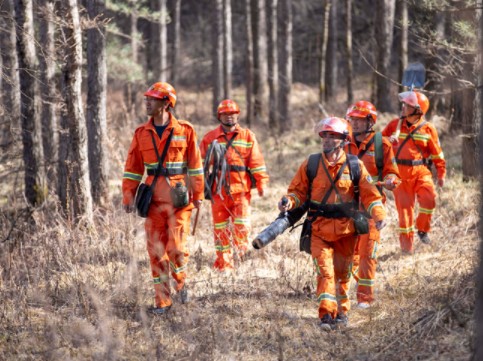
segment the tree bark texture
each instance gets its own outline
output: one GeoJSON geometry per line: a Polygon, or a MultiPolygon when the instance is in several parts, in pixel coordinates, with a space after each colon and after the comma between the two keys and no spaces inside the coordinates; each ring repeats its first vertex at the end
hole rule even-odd
{"type": "Polygon", "coordinates": [[[271,129],[278,130],[279,126],[278,114],[279,114],[278,102],[279,82],[278,57],[278,10],[277,12],[278,4],[278,0],[270,0],[269,29],[268,60],[269,64],[268,70],[269,84],[269,125],[271,129]]]}
{"type": "Polygon", "coordinates": [[[18,69],[18,61],[16,47],[16,33],[13,2],[12,0],[4,0],[0,2],[0,10],[2,14],[0,17],[0,44],[2,64],[1,73],[2,80],[1,84],[3,108],[0,113],[3,114],[0,126],[0,148],[5,152],[9,149],[13,139],[12,132],[14,128],[19,128],[20,110],[20,89],[18,69]]]}
{"type": "Polygon", "coordinates": [[[246,89],[246,123],[248,127],[250,127],[253,119],[254,110],[253,103],[253,74],[254,70],[253,49],[252,17],[251,12],[251,0],[245,0],[245,14],[246,16],[245,21],[247,41],[246,56],[246,79],[245,83],[246,89]]]}
{"type": "Polygon", "coordinates": [[[214,28],[213,33],[214,38],[213,41],[212,63],[213,79],[213,101],[212,105],[213,113],[216,117],[217,111],[217,107],[222,99],[223,83],[224,83],[223,74],[223,10],[223,0],[216,0],[216,9],[213,13],[214,18],[213,23],[214,28]]]}
{"type": "Polygon", "coordinates": [[[107,157],[105,153],[106,146],[105,142],[106,138],[106,105],[107,83],[106,49],[105,44],[106,31],[105,26],[102,22],[104,19],[102,15],[105,13],[105,0],[91,0],[87,2],[87,12],[90,19],[100,19],[95,27],[87,30],[87,59],[88,75],[87,80],[88,84],[87,89],[87,112],[86,116],[88,141],[88,160],[91,185],[91,192],[94,203],[98,205],[102,205],[107,204],[108,198],[108,166],[107,157]]]}
{"type": "Polygon", "coordinates": [[[68,132],[68,150],[66,159],[61,159],[59,153],[59,163],[66,163],[66,167],[60,170],[67,173],[61,177],[68,181],[64,184],[60,183],[59,187],[68,187],[65,198],[61,199],[62,205],[66,211],[67,216],[75,221],[79,221],[81,217],[85,217],[88,221],[92,221],[92,200],[89,173],[86,124],[82,106],[81,89],[82,73],[82,38],[77,0],[66,0],[62,3],[63,17],[69,24],[64,28],[66,43],[63,47],[65,62],[62,69],[63,83],[63,90],[65,113],[61,124],[67,127],[60,132],[68,132]]]}
{"type": "Polygon", "coordinates": [[[39,48],[40,82],[41,108],[42,142],[44,158],[45,172],[48,182],[48,186],[55,191],[56,185],[56,169],[58,140],[57,133],[57,125],[56,106],[58,94],[56,90],[55,73],[56,62],[55,49],[55,31],[54,18],[55,0],[38,0],[39,24],[39,43],[42,44],[39,48]]]}
{"type": "Polygon", "coordinates": [[[171,64],[171,80],[176,89],[178,79],[179,65],[180,40],[181,36],[181,16],[180,18],[181,10],[181,0],[175,0],[174,13],[173,19],[174,23],[173,42],[171,64]]]}
{"type": "MultiPolygon", "coordinates": [[[[400,42],[399,67],[399,81],[402,81],[403,77],[404,71],[408,65],[408,25],[409,27],[408,18],[408,7],[407,0],[398,1],[400,19],[399,17],[400,38],[400,42]]],[[[404,86],[400,86],[400,92],[404,91],[404,86]]]]}
{"type": "Polygon", "coordinates": [[[293,121],[291,115],[291,98],[292,76],[292,40],[293,18],[292,0],[281,0],[281,44],[283,44],[280,54],[281,62],[280,77],[279,81],[280,85],[279,92],[280,125],[282,131],[289,131],[293,126],[293,121]]]}
{"type": "Polygon", "coordinates": [[[353,73],[352,48],[352,0],[346,0],[346,34],[347,68],[347,77],[346,75],[347,83],[347,101],[349,104],[353,103],[353,85],[352,81],[353,73]]]}
{"type": "Polygon", "coordinates": [[[327,55],[329,27],[330,12],[331,4],[331,0],[326,0],[324,7],[324,19],[323,23],[321,41],[320,52],[319,75],[319,103],[321,104],[325,102],[326,94],[326,71],[327,55]]]}
{"type": "Polygon", "coordinates": [[[168,59],[167,52],[168,47],[167,46],[168,41],[167,32],[167,21],[168,17],[167,4],[167,0],[160,0],[160,20],[159,18],[160,26],[160,41],[158,44],[158,50],[160,54],[159,73],[160,71],[159,80],[157,81],[165,81],[165,82],[169,80],[169,71],[167,59],[168,59]]]}
{"type": "Polygon", "coordinates": [[[224,93],[223,97],[226,99],[231,99],[232,77],[233,56],[232,35],[232,19],[231,0],[223,0],[224,4],[223,13],[223,22],[224,28],[223,35],[224,47],[223,62],[224,80],[223,84],[224,88],[224,93]]]}
{"type": "Polygon", "coordinates": [[[390,64],[393,39],[394,16],[395,10],[395,0],[377,0],[376,5],[376,12],[378,15],[376,19],[376,29],[377,57],[377,69],[382,75],[378,76],[376,81],[377,83],[376,103],[379,111],[384,112],[392,111],[391,101],[392,95],[389,78],[390,78],[389,66],[390,64]]]}
{"type": "Polygon", "coordinates": [[[253,37],[254,53],[254,72],[253,76],[254,86],[254,116],[257,120],[257,122],[266,123],[268,115],[268,73],[267,50],[267,37],[266,14],[265,8],[266,4],[265,0],[252,0],[251,4],[253,37]]]}
{"type": "Polygon", "coordinates": [[[25,183],[25,194],[27,202],[31,205],[37,205],[43,202],[45,196],[44,183],[44,174],[42,165],[43,155],[41,141],[41,131],[37,100],[36,80],[38,76],[38,65],[34,42],[33,11],[32,1],[28,0],[15,0],[15,8],[17,28],[17,50],[19,71],[21,102],[20,110],[23,148],[23,156],[25,173],[24,177],[25,183]]]}
{"type": "MultiPolygon", "coordinates": [[[[472,360],[477,361],[483,359],[483,201],[480,196],[479,207],[479,237],[480,241],[479,254],[479,263],[476,282],[477,284],[477,289],[475,307],[475,339],[474,343],[475,347],[472,360]]],[[[479,135],[479,167],[480,171],[479,176],[479,182],[480,194],[483,194],[483,162],[483,134],[481,131],[483,128],[483,45],[483,18],[482,11],[478,10],[477,13],[479,17],[478,24],[478,42],[477,81],[476,102],[477,116],[475,120],[479,125],[478,133],[479,135]]],[[[483,7],[483,0],[477,0],[477,7],[480,9],[483,7]]]]}
{"type": "Polygon", "coordinates": [[[338,39],[337,26],[338,22],[337,18],[338,0],[331,0],[330,15],[328,25],[328,40],[326,70],[326,79],[325,77],[326,87],[325,98],[326,102],[333,98],[335,94],[337,87],[337,74],[338,70],[337,55],[337,37],[338,39]]]}

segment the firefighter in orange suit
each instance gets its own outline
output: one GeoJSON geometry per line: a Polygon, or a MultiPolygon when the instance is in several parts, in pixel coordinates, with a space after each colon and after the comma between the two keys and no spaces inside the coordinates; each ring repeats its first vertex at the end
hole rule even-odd
{"type": "Polygon", "coordinates": [[[269,179],[264,160],[258,143],[253,132],[240,126],[238,122],[240,111],[239,106],[233,100],[227,99],[221,102],[217,109],[217,117],[220,125],[205,135],[200,144],[201,153],[205,164],[206,191],[212,202],[212,214],[214,226],[214,232],[216,259],[213,265],[214,269],[221,271],[233,268],[233,257],[231,241],[241,260],[247,251],[248,237],[250,230],[250,214],[251,188],[256,185],[259,196],[263,196],[269,179]],[[206,174],[211,171],[211,177],[206,174]]]}
{"type": "Polygon", "coordinates": [[[169,83],[159,82],[153,85],[144,93],[146,109],[149,120],[136,129],[129,150],[125,166],[122,186],[123,194],[123,207],[128,214],[133,211],[135,194],[146,168],[147,172],[146,184],[152,184],[155,172],[158,172],[158,178],[153,191],[153,196],[145,224],[147,240],[147,249],[150,261],[155,293],[155,307],[150,310],[157,314],[163,314],[171,307],[172,301],[170,293],[169,272],[174,279],[182,303],[188,302],[188,294],[185,285],[187,264],[189,255],[186,246],[186,238],[189,233],[191,211],[194,207],[198,208],[202,202],[204,181],[201,157],[193,127],[189,122],[175,118],[172,111],[176,103],[176,91],[169,83]],[[174,208],[171,189],[178,183],[187,189],[187,201],[185,206],[174,208]],[[167,152],[160,168],[157,167],[166,146],[167,152]]]}
{"type": "MultiPolygon", "coordinates": [[[[384,203],[386,199],[383,187],[389,190],[393,190],[400,181],[399,172],[395,160],[391,143],[386,137],[382,137],[380,144],[376,144],[381,148],[376,151],[375,133],[373,128],[376,123],[377,115],[377,111],[374,105],[367,101],[359,101],[347,108],[346,117],[352,127],[353,142],[348,146],[346,151],[359,157],[363,162],[373,181],[379,183],[378,188],[380,192],[384,203]],[[376,155],[379,151],[382,159],[381,167],[378,168],[376,161],[376,155]]],[[[357,299],[359,308],[368,308],[370,304],[374,301],[374,293],[375,277],[377,261],[376,257],[378,245],[380,241],[380,233],[376,228],[374,219],[369,219],[369,223],[370,229],[369,234],[359,235],[354,258],[354,274],[357,281],[357,299]]]]}
{"type": "MultiPolygon", "coordinates": [[[[347,316],[350,306],[348,291],[352,269],[352,263],[357,237],[353,220],[344,213],[358,209],[354,201],[354,184],[350,177],[350,171],[343,147],[349,139],[349,126],[345,119],[330,117],[319,122],[315,127],[315,131],[322,139],[322,157],[312,184],[311,197],[309,215],[313,206],[317,212],[312,223],[311,246],[311,253],[317,273],[317,294],[319,305],[318,313],[321,329],[330,330],[347,324],[348,320],[347,316]],[[335,190],[331,187],[335,181],[335,190]],[[326,197],[326,203],[322,202],[326,197]],[[330,207],[331,211],[325,210],[330,207]]],[[[361,161],[357,161],[361,171],[359,183],[359,198],[362,204],[375,221],[378,231],[384,227],[385,212],[380,193],[372,183],[371,177],[361,161]]],[[[286,197],[288,202],[283,202],[284,197],[278,204],[279,210],[283,212],[299,206],[307,200],[309,189],[309,182],[307,174],[308,159],[302,163],[290,185],[286,197]]]]}
{"type": "Polygon", "coordinates": [[[425,120],[424,116],[429,108],[429,100],[424,94],[414,91],[408,91],[399,94],[399,99],[402,104],[401,117],[393,120],[383,129],[382,133],[387,136],[392,137],[395,156],[402,182],[394,191],[395,200],[398,212],[399,220],[400,245],[403,253],[413,254],[413,238],[416,230],[421,243],[430,243],[429,233],[431,220],[436,204],[436,193],[429,165],[434,162],[437,172],[437,184],[442,188],[445,182],[446,165],[443,153],[439,141],[438,134],[434,126],[425,120]],[[414,207],[417,199],[420,208],[414,225],[414,207]]]}

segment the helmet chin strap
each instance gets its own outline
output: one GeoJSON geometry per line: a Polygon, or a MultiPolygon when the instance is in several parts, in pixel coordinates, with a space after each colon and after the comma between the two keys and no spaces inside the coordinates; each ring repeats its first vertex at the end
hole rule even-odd
{"type": "Polygon", "coordinates": [[[342,148],[342,147],[344,143],[341,143],[340,145],[333,147],[329,149],[323,149],[323,153],[327,155],[335,151],[340,148],[342,148]]]}
{"type": "Polygon", "coordinates": [[[225,123],[220,120],[219,120],[221,124],[227,127],[232,127],[237,124],[235,123],[225,123]]]}

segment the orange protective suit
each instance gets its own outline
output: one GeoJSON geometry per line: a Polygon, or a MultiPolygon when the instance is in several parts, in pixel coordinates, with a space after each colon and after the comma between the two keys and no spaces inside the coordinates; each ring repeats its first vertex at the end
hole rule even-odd
{"type": "MultiPolygon", "coordinates": [[[[374,220],[369,218],[369,225],[370,229],[369,234],[363,235],[359,235],[354,257],[353,268],[353,272],[354,276],[357,281],[357,299],[358,303],[370,303],[374,301],[374,294],[375,278],[377,262],[377,250],[380,239],[380,232],[376,229],[374,220]]],[[[375,133],[370,133],[360,144],[358,148],[354,142],[345,150],[351,154],[358,155],[363,162],[374,182],[390,180],[397,181],[400,179],[397,165],[395,161],[392,145],[387,138],[382,137],[382,152],[383,156],[382,179],[378,179],[379,175],[379,171],[376,164],[375,149],[375,145],[373,139],[375,133]]],[[[382,192],[383,203],[385,203],[386,197],[382,187],[378,187],[382,192]]]]}
{"type": "Polygon", "coordinates": [[[235,170],[227,171],[225,181],[229,188],[223,187],[220,194],[216,194],[216,180],[212,186],[212,214],[214,226],[214,232],[215,246],[217,258],[214,265],[215,269],[222,270],[233,267],[231,240],[233,239],[233,244],[238,251],[239,256],[243,256],[247,248],[250,223],[251,180],[244,167],[249,169],[256,181],[256,187],[261,193],[265,188],[269,179],[264,160],[255,136],[249,129],[244,129],[237,124],[234,131],[225,134],[221,125],[205,135],[200,144],[201,155],[204,160],[209,148],[215,140],[226,148],[227,141],[235,137],[224,155],[228,165],[239,167],[235,170]],[[230,219],[233,225],[233,231],[230,227],[230,219]]]}
{"type": "MultiPolygon", "coordinates": [[[[145,225],[147,240],[147,249],[150,261],[155,292],[155,305],[160,308],[169,306],[173,303],[170,296],[169,275],[170,271],[176,283],[176,290],[180,291],[184,286],[186,277],[186,270],[189,254],[186,248],[186,238],[189,233],[189,227],[190,217],[193,207],[192,200],[203,200],[203,173],[201,156],[196,141],[196,135],[192,126],[189,122],[177,119],[170,114],[170,121],[160,139],[157,134],[151,119],[136,129],[129,151],[125,166],[122,188],[123,192],[123,204],[132,206],[137,188],[143,176],[145,169],[152,173],[158,166],[158,161],[151,135],[153,134],[160,157],[170,133],[174,127],[173,135],[162,167],[167,169],[168,175],[158,177],[153,193],[153,197],[145,225]],[[179,181],[188,187],[191,202],[184,208],[173,208],[169,190],[179,181]]],[[[150,185],[155,177],[149,174],[145,182],[150,185]]]]}
{"type": "MultiPolygon", "coordinates": [[[[414,211],[416,198],[419,205],[419,210],[416,222],[416,230],[429,233],[431,220],[436,204],[436,194],[431,172],[422,160],[431,160],[436,167],[438,179],[444,179],[446,174],[446,164],[443,152],[440,145],[437,131],[433,125],[427,122],[413,135],[413,139],[408,139],[399,152],[399,147],[413,130],[426,120],[422,117],[412,125],[404,121],[401,126],[398,143],[393,146],[402,182],[398,188],[394,190],[394,194],[399,218],[399,228],[401,249],[412,254],[415,228],[414,221],[414,211]]],[[[388,136],[395,134],[399,123],[399,119],[393,119],[382,131],[383,135],[388,136]]]]}
{"type": "MultiPolygon", "coordinates": [[[[329,313],[334,319],[338,313],[346,314],[350,307],[350,301],[348,295],[349,284],[352,271],[352,261],[357,238],[355,232],[353,220],[349,218],[327,218],[320,216],[314,220],[312,224],[311,253],[317,273],[317,295],[319,303],[319,319],[329,313]]],[[[371,177],[360,160],[361,176],[359,183],[360,200],[376,222],[385,219],[385,212],[382,202],[382,198],[378,190],[371,182],[371,177]]],[[[290,185],[286,196],[295,208],[307,201],[309,182],[307,175],[307,168],[308,160],[305,160],[298,170],[290,185]]],[[[332,204],[352,201],[354,197],[354,187],[350,178],[349,167],[346,166],[341,177],[336,184],[341,200],[337,197],[335,191],[331,192],[326,204],[332,204]]],[[[322,164],[320,164],[315,178],[312,185],[312,201],[318,203],[323,199],[325,194],[331,187],[331,183],[326,174],[322,164]]],[[[322,158],[333,180],[337,173],[347,160],[344,152],[335,164],[329,164],[324,155],[322,158]]]]}

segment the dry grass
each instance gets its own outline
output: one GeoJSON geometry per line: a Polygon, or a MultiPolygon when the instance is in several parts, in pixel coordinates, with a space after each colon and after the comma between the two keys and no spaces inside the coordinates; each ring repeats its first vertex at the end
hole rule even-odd
{"type": "MultiPolygon", "coordinates": [[[[475,294],[474,275],[477,264],[478,238],[476,231],[478,195],[476,183],[462,183],[458,171],[458,139],[445,138],[444,148],[449,159],[455,159],[447,185],[440,195],[430,246],[417,244],[415,256],[401,257],[396,234],[396,213],[393,202],[389,200],[389,226],[385,229],[379,253],[379,270],[376,287],[378,302],[369,310],[352,310],[350,316],[350,327],[342,331],[327,333],[318,330],[317,305],[314,295],[315,277],[309,257],[297,251],[299,229],[283,235],[264,250],[251,252],[247,260],[239,265],[236,273],[218,274],[211,270],[214,255],[209,204],[203,206],[196,237],[190,236],[189,286],[193,302],[182,306],[175,297],[175,305],[166,316],[152,316],[146,313],[153,293],[141,219],[123,214],[119,208],[119,182],[123,161],[135,121],[111,110],[110,121],[111,141],[108,145],[111,157],[113,186],[113,205],[111,209],[97,210],[95,225],[73,225],[62,220],[53,201],[32,213],[24,212],[18,195],[1,196],[8,204],[0,214],[0,315],[0,359],[11,360],[296,360],[468,360],[471,354],[473,338],[473,317],[475,294]]],[[[262,125],[255,128],[270,167],[272,186],[266,198],[260,200],[255,194],[252,205],[253,235],[261,230],[277,215],[276,204],[302,159],[317,149],[318,145],[306,128],[318,118],[317,109],[310,101],[316,98],[313,92],[300,97],[310,100],[302,105],[310,110],[302,120],[302,106],[294,110],[302,128],[282,137],[270,137],[262,125]]],[[[200,135],[213,126],[206,103],[192,118],[200,135]]]]}

